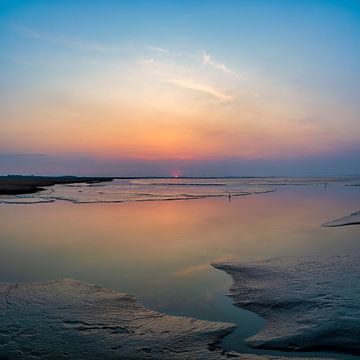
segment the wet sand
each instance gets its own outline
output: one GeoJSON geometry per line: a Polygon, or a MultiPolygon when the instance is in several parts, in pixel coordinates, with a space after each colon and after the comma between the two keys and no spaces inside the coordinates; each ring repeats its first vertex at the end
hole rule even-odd
{"type": "Polygon", "coordinates": [[[345,216],[323,224],[324,227],[339,227],[353,225],[360,225],[360,211],[356,211],[358,212],[355,212],[345,216]]]}
{"type": "Polygon", "coordinates": [[[281,356],[262,356],[225,351],[219,345],[222,338],[233,330],[235,325],[226,323],[205,321],[187,317],[171,316],[149,310],[138,304],[132,296],[116,291],[105,289],[101,287],[70,279],[27,283],[0,284],[0,319],[2,324],[0,334],[0,358],[33,359],[167,359],[183,360],[202,359],[210,360],[232,358],[243,360],[286,360],[281,356]]]}

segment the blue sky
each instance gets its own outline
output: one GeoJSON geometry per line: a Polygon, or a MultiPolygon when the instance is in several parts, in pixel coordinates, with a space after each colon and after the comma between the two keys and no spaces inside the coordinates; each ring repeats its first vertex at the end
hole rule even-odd
{"type": "Polygon", "coordinates": [[[360,128],[359,117],[360,69],[360,1],[139,1],[0,1],[0,150],[0,172],[109,174],[114,175],[168,175],[175,169],[187,175],[259,175],[360,173],[360,128]]]}

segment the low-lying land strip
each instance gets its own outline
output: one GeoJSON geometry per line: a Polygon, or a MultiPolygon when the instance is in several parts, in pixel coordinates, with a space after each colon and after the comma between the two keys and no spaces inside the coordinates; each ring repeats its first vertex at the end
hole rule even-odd
{"type": "Polygon", "coordinates": [[[100,182],[111,181],[114,179],[110,177],[87,177],[65,176],[52,177],[50,176],[30,176],[12,175],[7,176],[0,176],[0,195],[12,195],[27,194],[34,193],[39,191],[44,190],[44,187],[60,184],[85,183],[95,183],[100,182]]]}

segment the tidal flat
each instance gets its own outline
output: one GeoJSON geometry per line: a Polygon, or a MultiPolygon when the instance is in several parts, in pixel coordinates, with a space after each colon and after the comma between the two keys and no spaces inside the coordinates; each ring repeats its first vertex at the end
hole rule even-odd
{"type": "Polygon", "coordinates": [[[62,358],[187,359],[237,358],[243,359],[324,358],[359,359],[358,305],[359,279],[358,262],[344,261],[360,255],[359,226],[325,227],[320,225],[359,210],[360,187],[346,185],[360,180],[339,178],[247,178],[240,179],[134,179],[92,184],[66,184],[51,186],[35,194],[0,196],[0,276],[1,287],[0,354],[3,358],[36,359],[62,358]],[[330,270],[338,276],[327,279],[330,270]],[[267,300],[278,299],[279,305],[267,300]],[[291,301],[280,300],[289,295],[291,301]],[[338,258],[336,267],[330,264],[338,258]],[[341,305],[344,298],[349,306],[341,305]]]}

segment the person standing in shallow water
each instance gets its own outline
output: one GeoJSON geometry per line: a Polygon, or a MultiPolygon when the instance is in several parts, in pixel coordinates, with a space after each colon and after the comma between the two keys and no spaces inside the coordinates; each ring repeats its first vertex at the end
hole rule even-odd
{"type": "Polygon", "coordinates": [[[229,191],[228,196],[228,200],[231,201],[231,193],[229,191]]]}

